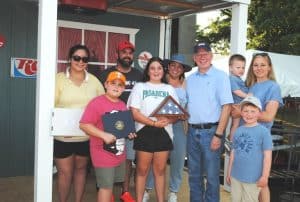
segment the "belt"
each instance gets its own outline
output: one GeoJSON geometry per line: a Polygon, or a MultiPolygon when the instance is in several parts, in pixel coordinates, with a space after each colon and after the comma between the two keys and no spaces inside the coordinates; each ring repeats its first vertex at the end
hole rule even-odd
{"type": "Polygon", "coordinates": [[[189,126],[193,127],[191,128],[202,129],[209,129],[214,126],[218,125],[219,122],[214,122],[216,123],[210,123],[196,124],[189,124],[189,126]]]}

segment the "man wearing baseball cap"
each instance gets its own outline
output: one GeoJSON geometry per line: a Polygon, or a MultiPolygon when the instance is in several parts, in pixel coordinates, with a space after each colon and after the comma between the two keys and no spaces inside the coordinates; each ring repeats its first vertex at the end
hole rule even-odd
{"type": "Polygon", "coordinates": [[[219,179],[220,165],[221,149],[224,139],[224,134],[228,120],[233,100],[231,91],[229,78],[226,73],[216,68],[212,63],[213,54],[210,45],[204,42],[200,42],[195,45],[193,59],[199,70],[187,77],[186,87],[188,102],[187,106],[190,116],[188,120],[189,126],[187,141],[187,150],[189,174],[190,198],[190,202],[201,202],[199,201],[216,202],[220,201],[219,190],[220,184],[219,179]],[[207,185],[204,187],[204,173],[206,175],[207,185]]]}
{"type": "MultiPolygon", "coordinates": [[[[133,58],[135,47],[129,40],[125,40],[119,42],[116,49],[117,59],[117,65],[113,67],[107,69],[101,73],[98,77],[101,82],[104,85],[109,73],[113,71],[118,71],[122,73],[126,78],[125,91],[121,94],[120,99],[126,103],[128,99],[130,93],[135,83],[141,81],[142,77],[142,73],[136,68],[132,67],[133,62],[133,58]]],[[[124,181],[123,186],[123,192],[121,196],[121,200],[125,202],[134,202],[133,198],[129,192],[129,186],[132,168],[132,163],[135,158],[135,152],[133,149],[133,141],[126,139],[126,172],[124,181]]]]}

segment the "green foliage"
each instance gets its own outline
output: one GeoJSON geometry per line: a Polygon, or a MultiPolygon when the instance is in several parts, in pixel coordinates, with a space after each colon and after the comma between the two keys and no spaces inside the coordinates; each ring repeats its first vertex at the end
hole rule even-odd
{"type": "Polygon", "coordinates": [[[197,41],[202,41],[211,44],[212,48],[216,51],[221,54],[225,54],[229,51],[229,46],[230,32],[231,16],[231,12],[228,10],[222,10],[221,13],[220,17],[219,17],[208,26],[204,28],[198,27],[198,31],[196,33],[196,37],[197,41]]]}
{"type": "MultiPolygon", "coordinates": [[[[280,53],[300,55],[300,0],[252,0],[249,6],[248,21],[248,39],[247,48],[280,53]]],[[[212,44],[213,48],[218,52],[226,55],[229,51],[230,28],[231,20],[231,9],[226,9],[221,11],[221,15],[208,26],[204,28],[198,27],[196,34],[196,41],[204,41],[212,44]]]]}

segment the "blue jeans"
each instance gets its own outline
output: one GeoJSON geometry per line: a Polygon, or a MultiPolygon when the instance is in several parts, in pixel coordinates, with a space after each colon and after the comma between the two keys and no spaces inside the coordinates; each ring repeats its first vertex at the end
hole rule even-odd
{"type": "MultiPolygon", "coordinates": [[[[169,188],[171,192],[178,192],[182,181],[182,175],[186,153],[186,148],[187,136],[184,132],[183,125],[183,121],[179,121],[174,124],[173,125],[173,134],[174,132],[173,140],[173,144],[174,148],[173,149],[170,153],[170,175],[169,188]]],[[[154,186],[154,179],[152,169],[149,172],[147,179],[146,188],[147,189],[152,189],[154,186]]]]}
{"type": "Polygon", "coordinates": [[[190,198],[190,202],[220,202],[219,190],[220,184],[219,180],[220,166],[220,162],[221,148],[215,151],[211,151],[210,147],[211,141],[214,135],[216,130],[216,126],[209,129],[196,129],[189,126],[187,141],[187,149],[189,176],[190,198]],[[206,176],[206,185],[204,185],[204,176],[206,176]]]}

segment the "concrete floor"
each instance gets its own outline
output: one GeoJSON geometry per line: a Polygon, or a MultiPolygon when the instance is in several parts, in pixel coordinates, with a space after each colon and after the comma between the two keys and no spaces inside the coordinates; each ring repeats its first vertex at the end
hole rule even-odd
{"type": "MultiPolygon", "coordinates": [[[[19,177],[0,178],[0,202],[33,202],[33,176],[21,176],[19,177]]],[[[83,202],[92,202],[96,201],[96,194],[95,181],[93,173],[88,175],[88,178],[83,202]]],[[[187,172],[184,171],[184,177],[181,189],[178,195],[178,202],[189,202],[189,194],[187,178],[187,172]]],[[[221,198],[221,202],[230,202],[230,194],[222,189],[222,185],[220,190],[221,198]]],[[[53,182],[53,202],[58,202],[56,187],[56,175],[54,175],[53,182]]],[[[153,190],[150,194],[150,202],[155,202],[155,193],[153,190]]],[[[134,193],[134,186],[132,181],[131,186],[131,192],[134,193]]],[[[116,190],[115,198],[117,202],[118,195],[116,190]]],[[[71,196],[69,202],[75,201],[71,196]]],[[[166,202],[167,200],[167,193],[166,194],[166,202]]]]}

